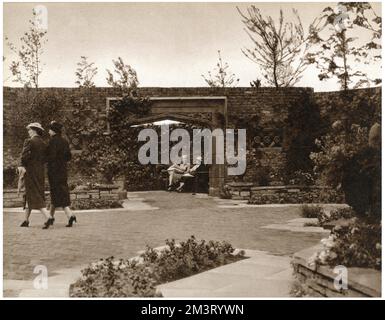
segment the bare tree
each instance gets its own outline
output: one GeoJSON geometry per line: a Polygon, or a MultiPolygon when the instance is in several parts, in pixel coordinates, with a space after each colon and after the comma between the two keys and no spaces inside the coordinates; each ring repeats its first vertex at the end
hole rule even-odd
{"type": "MultiPolygon", "coordinates": [[[[301,78],[307,66],[304,56],[310,47],[309,36],[305,36],[304,30],[299,16],[297,11],[293,9],[293,13],[296,19],[295,23],[284,22],[284,17],[281,9],[277,27],[271,16],[263,17],[259,9],[252,5],[244,15],[237,6],[237,9],[243,19],[242,21],[246,27],[245,29],[251,40],[254,46],[242,50],[246,57],[257,64],[268,84],[277,87],[285,87],[294,86],[301,78]]],[[[315,20],[309,27],[309,35],[313,33],[318,27],[315,20]]]]}
{"type": "Polygon", "coordinates": [[[33,17],[29,22],[30,26],[28,31],[20,38],[21,46],[19,49],[6,37],[7,44],[11,51],[12,51],[17,55],[17,59],[12,61],[10,67],[11,72],[14,79],[13,81],[21,84],[26,87],[32,87],[39,88],[39,77],[42,72],[42,66],[41,57],[43,53],[43,45],[47,42],[46,38],[47,31],[40,28],[37,17],[37,12],[34,10],[32,11],[33,17]]]}
{"type": "Polygon", "coordinates": [[[130,66],[131,65],[126,65],[123,61],[121,57],[118,57],[118,60],[112,60],[115,68],[114,73],[116,74],[116,78],[114,78],[114,74],[111,71],[107,69],[108,76],[106,79],[109,85],[115,88],[119,88],[123,93],[132,93],[133,90],[136,89],[139,83],[135,69],[130,66]]]}
{"type": "Polygon", "coordinates": [[[78,68],[76,70],[75,74],[77,78],[76,82],[75,82],[80,88],[85,87],[83,88],[88,88],[95,87],[93,80],[97,73],[97,68],[93,62],[89,63],[86,56],[81,56],[81,60],[77,64],[78,68]]]}
{"type": "Polygon", "coordinates": [[[235,86],[239,81],[240,80],[236,78],[235,74],[228,71],[229,66],[227,62],[223,63],[221,56],[220,50],[218,50],[218,58],[219,58],[215,68],[214,68],[213,72],[209,71],[208,72],[208,76],[201,75],[207,84],[211,87],[228,87],[235,86]]]}

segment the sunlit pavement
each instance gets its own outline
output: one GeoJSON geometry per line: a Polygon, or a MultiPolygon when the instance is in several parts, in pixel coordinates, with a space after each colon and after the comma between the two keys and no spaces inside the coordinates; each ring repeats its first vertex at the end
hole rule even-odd
{"type": "Polygon", "coordinates": [[[77,212],[78,223],[72,228],[64,227],[67,221],[63,212],[57,212],[55,224],[52,229],[42,230],[43,218],[39,212],[32,214],[30,228],[18,227],[23,219],[23,213],[4,211],[4,280],[14,285],[5,289],[5,295],[18,295],[25,281],[32,281],[36,276],[33,269],[39,264],[47,267],[49,278],[60,275],[61,270],[76,270],[93,261],[110,256],[121,258],[133,257],[147,245],[157,247],[164,244],[164,240],[173,238],[179,241],[185,240],[191,235],[195,235],[197,239],[216,240],[228,240],[234,247],[263,251],[270,254],[289,257],[293,253],[316,244],[323,237],[322,233],[310,232],[295,232],[288,230],[270,229],[261,227],[277,224],[284,224],[286,221],[300,217],[300,206],[262,207],[236,207],[222,208],[217,199],[203,195],[180,194],[160,191],[129,193],[129,200],[125,205],[124,210],[107,210],[84,212],[77,212]],[[20,282],[14,280],[25,280],[20,282]]]}

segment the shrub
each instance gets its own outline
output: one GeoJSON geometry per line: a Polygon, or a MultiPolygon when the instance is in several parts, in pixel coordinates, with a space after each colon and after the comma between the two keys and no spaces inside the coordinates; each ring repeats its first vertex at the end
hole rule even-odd
{"type": "Polygon", "coordinates": [[[327,264],[332,266],[341,265],[348,267],[353,267],[374,268],[381,271],[381,224],[371,224],[364,221],[355,220],[355,222],[344,226],[336,226],[333,230],[329,238],[320,240],[324,247],[322,251],[315,254],[311,259],[310,264],[327,264]]]}
{"type": "Polygon", "coordinates": [[[348,267],[361,267],[374,268],[380,270],[381,268],[381,225],[362,222],[347,226],[338,226],[333,229],[332,232],[336,240],[334,245],[331,250],[331,254],[328,260],[329,264],[338,265],[344,265],[348,267]]]}
{"type": "Polygon", "coordinates": [[[227,185],[225,185],[221,191],[219,197],[222,199],[231,199],[232,197],[231,191],[229,186],[227,185]]]}
{"type": "Polygon", "coordinates": [[[323,212],[319,215],[318,216],[319,225],[322,227],[326,225],[326,224],[336,220],[343,219],[349,219],[354,218],[355,214],[352,208],[348,207],[349,208],[341,208],[333,210],[328,213],[323,212]]]}
{"type": "Polygon", "coordinates": [[[198,273],[235,261],[244,256],[242,252],[237,255],[233,255],[234,249],[228,242],[208,241],[202,240],[198,242],[193,235],[187,240],[177,245],[174,239],[170,240],[166,240],[167,249],[162,250],[159,254],[153,249],[148,246],[142,257],[144,261],[153,267],[153,275],[158,283],[162,283],[172,281],[198,273]]]}
{"type": "Polygon", "coordinates": [[[115,200],[107,199],[76,199],[72,201],[71,202],[71,208],[74,210],[79,210],[100,209],[106,209],[119,208],[123,208],[122,203],[123,202],[115,200]]]}
{"type": "Polygon", "coordinates": [[[228,242],[210,241],[197,241],[193,235],[186,241],[176,244],[175,240],[166,240],[167,248],[160,251],[147,247],[144,253],[140,256],[140,260],[115,260],[111,257],[92,264],[82,271],[82,277],[70,286],[70,297],[131,297],[135,296],[144,297],[151,297],[160,295],[156,290],[157,285],[167,282],[190,276],[197,273],[244,258],[244,252],[240,251],[238,254],[234,255],[234,249],[228,242]]]}
{"type": "Polygon", "coordinates": [[[106,259],[102,259],[98,262],[92,264],[82,271],[82,278],[70,285],[70,297],[133,297],[137,296],[142,297],[150,297],[159,296],[155,288],[155,282],[151,277],[148,269],[135,261],[119,260],[115,260],[112,256],[106,259]]]}
{"type": "Polygon", "coordinates": [[[305,218],[317,218],[323,214],[323,209],[321,206],[315,205],[302,205],[301,210],[301,216],[305,218]]]}
{"type": "Polygon", "coordinates": [[[289,184],[293,185],[297,185],[306,186],[314,185],[315,181],[313,176],[312,173],[305,172],[300,170],[294,172],[290,180],[289,179],[289,184]]]}
{"type": "Polygon", "coordinates": [[[6,188],[15,188],[17,187],[18,179],[17,169],[19,160],[14,156],[13,156],[9,150],[4,150],[3,159],[3,187],[6,188]]]}

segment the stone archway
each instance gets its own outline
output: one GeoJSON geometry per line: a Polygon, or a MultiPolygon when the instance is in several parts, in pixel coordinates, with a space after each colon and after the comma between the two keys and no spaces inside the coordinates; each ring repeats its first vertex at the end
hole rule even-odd
{"type": "MultiPolygon", "coordinates": [[[[227,125],[227,98],[223,96],[198,97],[150,97],[151,109],[148,116],[136,118],[133,124],[141,124],[169,119],[184,122],[199,124],[206,128],[213,130],[217,128],[225,130],[227,125]]],[[[209,170],[209,195],[218,197],[225,184],[226,174],[226,165],[215,163],[216,159],[216,143],[213,137],[212,149],[214,154],[212,156],[213,162],[209,170]]],[[[121,99],[116,97],[107,98],[106,107],[108,112],[111,102],[121,99]]]]}

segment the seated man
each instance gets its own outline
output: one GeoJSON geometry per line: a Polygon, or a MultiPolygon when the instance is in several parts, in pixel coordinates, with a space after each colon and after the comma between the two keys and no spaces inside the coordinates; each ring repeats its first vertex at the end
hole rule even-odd
{"type": "Polygon", "coordinates": [[[194,178],[198,169],[202,164],[202,157],[198,156],[196,159],[196,164],[190,169],[185,173],[181,177],[179,185],[176,191],[181,192],[185,184],[189,179],[194,178]]]}
{"type": "Polygon", "coordinates": [[[168,191],[171,191],[176,184],[181,180],[182,176],[190,170],[190,164],[188,163],[188,159],[187,155],[183,155],[182,158],[182,163],[180,164],[172,164],[167,170],[169,174],[169,182],[168,191]]]}

